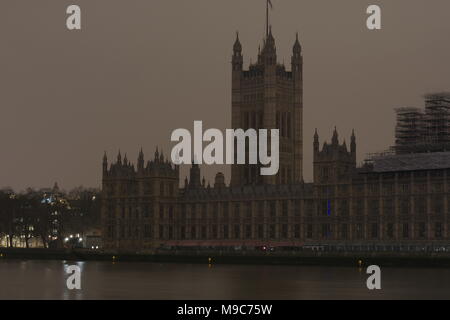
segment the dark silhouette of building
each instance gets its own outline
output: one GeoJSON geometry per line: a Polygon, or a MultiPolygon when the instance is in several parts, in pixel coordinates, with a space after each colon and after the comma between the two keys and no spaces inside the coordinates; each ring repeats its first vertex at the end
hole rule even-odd
{"type": "Polygon", "coordinates": [[[331,247],[346,250],[392,250],[409,249],[420,250],[449,245],[449,197],[450,153],[445,152],[381,155],[373,158],[360,168],[356,163],[356,136],[352,133],[349,149],[344,141],[341,145],[336,128],[330,143],[324,143],[321,149],[317,130],[314,136],[314,183],[304,183],[302,177],[302,62],[301,47],[297,37],[294,46],[290,72],[276,62],[275,40],[269,30],[256,64],[251,64],[248,70],[243,70],[242,48],[238,36],[233,48],[232,67],[232,128],[280,128],[280,170],[277,176],[260,177],[258,166],[233,165],[230,187],[226,185],[223,173],[216,174],[214,186],[206,185],[197,164],[191,165],[190,180],[186,178],[183,187],[179,189],[179,167],[169,162],[156,150],[153,159],[145,164],[143,150],[138,155],[137,168],[119,154],[116,162],[109,166],[106,155],[103,161],[102,230],[104,248],[127,250],[149,250],[162,247],[244,247],[248,248],[269,247],[331,247]]]}

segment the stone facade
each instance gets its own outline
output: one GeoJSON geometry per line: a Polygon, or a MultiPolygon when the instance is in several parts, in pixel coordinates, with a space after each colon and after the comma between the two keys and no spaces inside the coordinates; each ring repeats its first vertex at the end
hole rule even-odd
{"type": "Polygon", "coordinates": [[[186,179],[183,187],[179,187],[179,167],[172,164],[157,150],[152,160],[145,163],[142,149],[139,155],[136,167],[119,154],[116,162],[109,165],[105,154],[103,162],[103,189],[102,224],[103,246],[108,249],[141,250],[165,247],[279,247],[298,248],[324,246],[332,246],[347,250],[364,247],[391,250],[402,247],[419,249],[449,244],[449,190],[450,160],[448,166],[385,170],[379,170],[376,165],[368,164],[358,168],[356,164],[356,138],[353,132],[350,141],[350,149],[340,143],[336,129],[330,142],[320,148],[318,132],[314,136],[314,183],[304,183],[302,177],[302,61],[301,48],[298,37],[294,45],[291,71],[276,63],[275,41],[270,31],[258,56],[258,62],[243,70],[242,46],[237,38],[233,48],[232,69],[232,128],[280,128],[280,171],[277,176],[261,178],[257,173],[257,166],[232,165],[231,186],[226,186],[224,175],[218,172],[212,187],[201,181],[200,166],[193,164],[190,173],[190,180],[186,179]]]}

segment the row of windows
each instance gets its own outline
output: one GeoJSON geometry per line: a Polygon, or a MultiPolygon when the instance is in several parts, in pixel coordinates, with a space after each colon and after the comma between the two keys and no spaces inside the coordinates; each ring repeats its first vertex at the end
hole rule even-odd
{"type": "MultiPolygon", "coordinates": [[[[290,238],[299,239],[301,236],[301,229],[299,224],[292,225],[291,235],[287,224],[277,225],[273,224],[267,225],[260,224],[256,225],[237,225],[212,225],[209,231],[207,226],[181,226],[179,229],[179,234],[177,238],[182,240],[191,239],[268,239],[286,239],[290,238]]],[[[442,239],[444,231],[442,222],[437,222],[429,225],[423,221],[414,225],[414,230],[412,229],[413,225],[408,223],[397,224],[391,223],[386,224],[382,229],[378,223],[372,223],[367,225],[361,224],[357,224],[353,226],[352,235],[352,239],[380,239],[382,234],[384,239],[426,239],[428,235],[432,235],[437,239],[442,239]]],[[[158,234],[154,234],[151,225],[145,224],[143,227],[143,234],[141,235],[138,226],[120,226],[118,237],[122,239],[138,239],[141,237],[148,239],[174,239],[174,226],[158,225],[158,234]]],[[[323,224],[315,226],[312,224],[306,224],[304,232],[305,239],[312,239],[317,237],[321,239],[335,239],[336,237],[342,240],[350,239],[350,224],[339,224],[337,235],[330,224],[323,224]]],[[[114,238],[114,226],[110,225],[108,228],[108,238],[114,238]]]]}
{"type": "MultiPolygon", "coordinates": [[[[342,199],[335,201],[324,199],[318,201],[318,213],[322,216],[330,216],[334,215],[343,216],[349,216],[351,205],[354,216],[363,216],[366,210],[368,215],[379,215],[382,211],[384,215],[394,215],[397,201],[398,214],[403,215],[408,215],[412,213],[423,215],[428,212],[439,215],[445,213],[445,197],[441,195],[434,195],[429,197],[429,202],[426,196],[420,196],[412,198],[408,197],[401,197],[396,200],[391,197],[379,199],[377,198],[355,198],[351,201],[348,199],[342,199]]],[[[218,202],[207,204],[181,204],[181,218],[186,219],[197,218],[206,219],[209,217],[226,219],[231,218],[274,217],[287,217],[292,209],[292,216],[300,216],[301,212],[301,200],[285,200],[281,201],[262,201],[238,203],[218,202]],[[208,215],[209,211],[212,215],[208,215]]],[[[140,208],[131,206],[129,207],[122,206],[119,210],[119,218],[126,219],[155,218],[154,213],[154,207],[150,204],[145,204],[140,208]]],[[[171,204],[167,205],[159,203],[159,219],[167,218],[171,219],[175,217],[175,206],[171,204]]],[[[114,219],[114,206],[108,206],[108,215],[109,219],[114,219]]],[[[312,214],[313,207],[310,206],[304,209],[308,216],[312,214]]]]}
{"type": "MultiPolygon", "coordinates": [[[[105,186],[105,190],[108,196],[113,196],[118,191],[120,195],[138,194],[139,186],[138,182],[134,182],[124,183],[122,182],[121,184],[117,185],[113,183],[109,183],[105,186]]],[[[178,187],[175,182],[161,181],[159,184],[159,189],[156,190],[160,196],[173,196],[178,191],[178,187]]],[[[142,185],[143,193],[147,195],[154,195],[154,183],[150,182],[144,182],[142,185]]]]}
{"type": "MultiPolygon", "coordinates": [[[[407,183],[398,183],[398,187],[397,191],[399,194],[420,193],[427,193],[428,188],[426,183],[414,183],[414,185],[407,183]]],[[[378,195],[380,191],[380,183],[368,183],[366,190],[368,195],[378,195]]],[[[384,182],[381,187],[381,191],[383,195],[389,195],[394,193],[395,189],[394,183],[390,183],[384,182]]],[[[429,190],[430,192],[437,193],[444,192],[444,184],[439,182],[440,183],[431,183],[429,190]]],[[[364,184],[356,184],[352,186],[352,190],[354,194],[364,195],[364,184]]],[[[338,186],[338,190],[339,194],[345,194],[349,192],[349,185],[344,185],[342,186],[338,186]]],[[[333,188],[323,187],[327,189],[321,193],[334,193],[333,188]]],[[[323,171],[327,168],[323,168],[321,172],[322,176],[327,175],[327,173],[323,171]]]]}

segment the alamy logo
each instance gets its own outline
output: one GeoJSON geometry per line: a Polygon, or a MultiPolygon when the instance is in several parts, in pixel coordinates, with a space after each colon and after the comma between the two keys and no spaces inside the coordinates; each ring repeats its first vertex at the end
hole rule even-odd
{"type": "Polygon", "coordinates": [[[371,275],[367,279],[366,283],[367,287],[370,291],[375,289],[380,290],[381,288],[381,270],[379,266],[375,265],[372,265],[367,268],[366,273],[371,275]]]}
{"type": "Polygon", "coordinates": [[[279,129],[270,129],[270,150],[268,147],[268,129],[249,129],[245,131],[242,129],[226,129],[225,136],[225,149],[224,146],[224,137],[221,131],[217,129],[208,129],[203,133],[202,121],[194,121],[194,133],[193,140],[189,130],[185,129],[178,129],[174,130],[171,136],[171,142],[180,142],[172,148],[171,157],[172,162],[176,164],[200,164],[204,163],[209,165],[214,164],[246,164],[246,158],[248,158],[248,164],[258,164],[258,160],[262,166],[260,170],[260,175],[276,175],[279,169],[279,129]],[[203,150],[203,142],[209,142],[209,143],[203,150]]]}
{"type": "Polygon", "coordinates": [[[66,270],[66,273],[70,274],[66,281],[67,288],[70,290],[76,289],[79,290],[81,289],[81,270],[79,266],[75,265],[69,265],[66,270]]]}

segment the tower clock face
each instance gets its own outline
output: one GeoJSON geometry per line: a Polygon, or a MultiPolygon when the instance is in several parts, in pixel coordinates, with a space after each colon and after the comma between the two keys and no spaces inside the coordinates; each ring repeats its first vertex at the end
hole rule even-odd
{"type": "MultiPolygon", "coordinates": [[[[450,2],[411,0],[281,1],[275,0],[217,1],[30,0],[0,2],[0,153],[0,299],[174,300],[168,304],[150,301],[145,313],[160,312],[164,317],[191,318],[282,316],[282,311],[299,312],[295,300],[351,300],[450,299],[450,70],[450,2]]],[[[337,308],[321,308],[321,313],[337,308]]]]}

